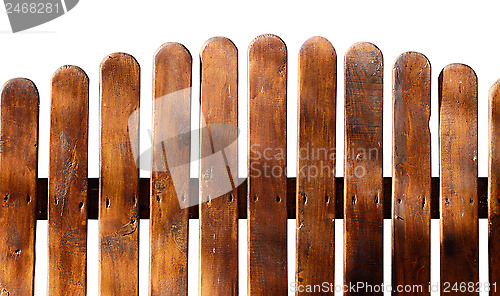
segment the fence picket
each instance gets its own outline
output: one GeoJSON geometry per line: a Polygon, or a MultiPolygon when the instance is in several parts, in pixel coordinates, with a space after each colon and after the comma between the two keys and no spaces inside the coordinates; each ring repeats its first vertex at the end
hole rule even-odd
{"type": "MultiPolygon", "coordinates": [[[[347,50],[345,61],[345,134],[344,199],[344,284],[348,286],[361,283],[380,287],[383,282],[383,199],[382,151],[383,61],[382,54],[378,48],[370,43],[356,43],[347,50]]],[[[356,292],[349,290],[344,295],[382,295],[382,290],[372,292],[368,289],[361,289],[356,292]]]]}
{"type": "Polygon", "coordinates": [[[68,291],[73,295],[87,295],[87,188],[88,114],[88,91],[89,83],[87,75],[80,68],[73,66],[63,66],[52,76],[51,102],[50,155],[49,186],[48,219],[48,267],[48,295],[67,295],[68,291]]]}
{"type": "Polygon", "coordinates": [[[287,194],[286,165],[286,150],[287,94],[286,90],[287,82],[287,52],[286,45],[279,37],[272,35],[262,35],[254,39],[248,50],[248,150],[248,257],[249,295],[277,295],[281,296],[287,294],[287,213],[286,198],[287,194]]]}
{"type": "Polygon", "coordinates": [[[479,295],[476,291],[479,280],[478,275],[479,240],[478,233],[477,162],[478,129],[477,124],[478,107],[477,94],[477,79],[473,70],[468,66],[461,64],[451,64],[443,69],[438,79],[440,111],[440,199],[441,258],[441,295],[448,295],[456,283],[461,295],[479,295]],[[464,285],[468,288],[464,291],[460,290],[464,285]],[[471,284],[474,289],[470,290],[471,284]]]}
{"type": "MultiPolygon", "coordinates": [[[[335,50],[329,41],[321,37],[312,37],[302,45],[299,56],[298,145],[296,214],[297,218],[296,283],[303,286],[327,283],[334,283],[335,202],[335,165],[336,89],[337,59],[335,50]]],[[[312,295],[304,290],[299,295],[312,295]]],[[[317,291],[316,295],[327,295],[322,291],[317,291]]]]}
{"type": "Polygon", "coordinates": [[[191,112],[192,60],[191,55],[185,47],[177,43],[166,43],[156,52],[154,60],[153,111],[151,190],[150,247],[150,295],[188,295],[188,235],[189,213],[187,207],[197,202],[190,198],[189,185],[190,169],[189,171],[191,137],[190,112],[191,112]]]}
{"type": "Polygon", "coordinates": [[[200,133],[200,221],[200,295],[238,295],[238,197],[237,193],[238,169],[238,66],[238,51],[234,44],[227,38],[218,37],[211,39],[205,43],[201,52],[201,106],[200,133]]]}
{"type": "Polygon", "coordinates": [[[4,85],[1,93],[0,112],[0,124],[1,128],[0,141],[0,195],[2,199],[0,210],[0,295],[34,295],[35,241],[36,218],[35,214],[36,204],[36,187],[37,181],[39,97],[35,85],[28,79],[18,78],[10,80],[4,85]]]}
{"type": "Polygon", "coordinates": [[[489,281],[491,286],[491,290],[489,295],[494,296],[500,295],[500,290],[496,288],[500,282],[500,256],[495,256],[500,248],[500,159],[500,108],[500,79],[490,88],[489,95],[489,172],[488,201],[488,230],[489,242],[488,246],[489,254],[489,281]]]}
{"type": "Polygon", "coordinates": [[[424,55],[414,52],[408,52],[399,56],[393,68],[393,161],[392,216],[392,237],[393,241],[392,256],[392,284],[395,288],[399,285],[419,285],[423,287],[423,291],[401,291],[393,290],[393,295],[429,295],[428,283],[430,282],[430,217],[431,173],[431,154],[430,147],[431,143],[429,126],[431,95],[430,83],[431,75],[430,63],[424,55]]]}
{"type": "Polygon", "coordinates": [[[100,289],[100,295],[138,295],[138,281],[139,217],[138,213],[139,171],[135,158],[139,150],[139,116],[140,68],[136,60],[128,54],[117,53],[108,56],[101,64],[100,87],[101,91],[100,120],[100,193],[99,215],[99,236],[100,240],[99,259],[100,267],[99,271],[100,289]]]}

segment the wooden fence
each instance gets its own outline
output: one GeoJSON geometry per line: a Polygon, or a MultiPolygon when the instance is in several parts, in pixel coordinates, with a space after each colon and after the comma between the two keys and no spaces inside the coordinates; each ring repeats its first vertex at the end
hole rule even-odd
{"type": "MultiPolygon", "coordinates": [[[[214,132],[217,125],[238,126],[238,75],[237,47],[227,38],[210,38],[201,51],[200,179],[190,180],[189,166],[173,165],[189,163],[191,144],[190,127],[192,72],[192,57],[186,48],[176,43],[166,43],[156,53],[154,59],[154,102],[175,93],[169,103],[153,104],[151,179],[140,179],[136,160],[139,149],[139,129],[140,67],[132,56],[122,53],[110,54],[100,65],[100,179],[87,179],[87,147],[89,82],[85,73],[76,66],[63,66],[52,76],[49,179],[37,179],[37,159],[39,98],[36,87],[30,80],[19,78],[8,81],[1,92],[0,115],[0,272],[0,296],[34,295],[35,232],[37,220],[48,219],[48,295],[87,295],[87,220],[99,218],[99,295],[138,295],[139,279],[138,236],[140,218],[150,218],[149,295],[187,295],[188,273],[200,272],[199,293],[203,295],[238,295],[238,219],[248,219],[248,295],[287,295],[287,219],[296,217],[296,284],[303,288],[297,295],[332,295],[333,291],[316,290],[319,284],[334,283],[334,219],[344,219],[344,281],[345,287],[359,283],[378,286],[383,282],[383,218],[392,218],[392,281],[391,285],[422,285],[422,291],[393,291],[393,295],[429,295],[430,269],[430,218],[439,218],[441,235],[441,293],[456,295],[477,295],[480,288],[478,258],[479,253],[478,218],[489,218],[489,267],[490,295],[498,295],[496,284],[500,277],[500,208],[500,84],[495,84],[490,91],[489,104],[489,178],[478,178],[477,167],[477,79],[473,70],[464,64],[451,64],[443,69],[438,80],[439,96],[440,178],[431,178],[430,132],[431,66],[425,55],[414,52],[403,53],[393,65],[393,143],[392,178],[382,178],[383,58],[380,50],[371,43],[355,43],[345,54],[345,101],[344,178],[334,178],[336,163],[331,151],[335,146],[337,74],[337,55],[332,45],[324,38],[314,36],[301,47],[299,59],[297,179],[286,177],[287,48],[281,39],[272,35],[261,35],[248,48],[248,179],[241,184],[239,178],[229,178],[230,186],[214,195],[213,184],[219,176],[214,171],[226,171],[230,177],[237,176],[237,145],[219,147],[238,138],[231,129],[214,132]],[[188,271],[188,223],[190,218],[200,218],[199,271],[188,271]],[[207,157],[221,151],[223,156],[217,160],[207,157]],[[172,135],[179,141],[163,142],[172,135]],[[168,161],[167,153],[177,157],[168,161]]],[[[382,295],[383,290],[347,290],[344,295],[382,295]]]]}

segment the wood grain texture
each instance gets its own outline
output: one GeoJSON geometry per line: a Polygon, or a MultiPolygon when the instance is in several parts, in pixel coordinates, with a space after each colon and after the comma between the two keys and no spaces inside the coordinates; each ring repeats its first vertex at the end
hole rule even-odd
{"type": "Polygon", "coordinates": [[[35,214],[36,204],[36,187],[37,177],[39,97],[36,87],[30,80],[22,78],[9,80],[4,86],[1,93],[0,112],[0,196],[2,200],[0,208],[0,295],[34,295],[35,241],[36,218],[35,214]]]}
{"type": "MultiPolygon", "coordinates": [[[[348,49],[345,58],[345,118],[344,215],[344,284],[349,286],[364,283],[374,286],[383,284],[383,204],[382,145],[383,77],[383,59],[382,54],[376,46],[370,43],[356,43],[348,49]]],[[[378,293],[362,288],[355,293],[349,290],[345,295],[382,295],[382,291],[378,293]]]]}
{"type": "Polygon", "coordinates": [[[139,170],[134,159],[139,150],[139,117],[140,81],[140,66],[132,56],[122,53],[116,53],[105,58],[101,65],[100,90],[101,94],[100,111],[100,196],[99,235],[100,241],[99,264],[100,295],[138,295],[138,285],[139,217],[138,212],[139,170]]]}
{"type": "Polygon", "coordinates": [[[429,124],[431,99],[431,65],[424,55],[414,52],[407,52],[399,56],[393,67],[393,152],[392,223],[392,284],[395,288],[399,285],[421,285],[424,290],[410,292],[393,290],[393,295],[430,295],[428,287],[430,280],[430,223],[431,177],[431,144],[429,124]]]}
{"type": "MultiPolygon", "coordinates": [[[[321,37],[312,37],[302,45],[299,55],[299,78],[297,176],[296,214],[297,218],[296,223],[297,246],[296,257],[296,283],[302,285],[320,285],[325,282],[334,284],[335,198],[335,147],[337,67],[337,58],[335,50],[329,41],[321,37]]],[[[333,295],[333,291],[326,293],[319,291],[312,293],[305,291],[295,293],[299,295],[333,295]]]]}
{"type": "Polygon", "coordinates": [[[238,295],[238,196],[237,191],[238,169],[238,59],[238,52],[236,47],[228,38],[219,37],[208,40],[204,45],[200,55],[201,61],[201,107],[200,132],[200,208],[200,295],[238,295]]]}
{"type": "MultiPolygon", "coordinates": [[[[38,178],[37,187],[37,220],[47,220],[47,208],[48,182],[47,178],[38,178]]],[[[88,219],[97,219],[98,215],[99,183],[99,178],[88,178],[88,219]]],[[[150,178],[140,178],[140,185],[139,206],[141,219],[150,219],[150,178]]],[[[488,219],[488,177],[478,177],[478,203],[479,219],[488,219]]],[[[295,219],[296,215],[296,177],[287,177],[287,207],[288,219],[295,219]]],[[[238,199],[239,219],[247,219],[247,180],[242,178],[238,182],[238,199]]],[[[335,219],[343,219],[343,177],[335,177],[335,219]]],[[[433,177],[431,181],[431,198],[430,203],[432,219],[439,219],[439,177],[433,177]]],[[[392,187],[392,177],[384,177],[384,188],[383,192],[384,196],[384,219],[391,219],[392,187]]],[[[199,209],[196,207],[189,207],[189,219],[199,219],[199,209]]],[[[190,188],[199,188],[198,182],[198,178],[190,178],[190,188]]],[[[198,198],[197,191],[190,191],[194,199],[198,198]]]]}
{"type": "Polygon", "coordinates": [[[185,47],[177,43],[166,43],[156,52],[154,61],[153,108],[151,195],[150,244],[150,295],[188,295],[188,231],[189,217],[188,206],[198,201],[190,201],[189,188],[189,176],[191,116],[192,57],[185,47]]]}
{"type": "Polygon", "coordinates": [[[50,157],[49,182],[48,227],[48,295],[67,295],[68,291],[73,295],[87,295],[87,215],[88,127],[88,97],[89,79],[83,70],[74,66],[63,66],[52,76],[51,100],[50,157]]]}
{"type": "Polygon", "coordinates": [[[490,88],[489,95],[489,164],[488,205],[488,226],[489,270],[489,281],[492,286],[490,293],[491,296],[500,295],[500,256],[496,255],[500,250],[500,79],[490,88]]]}
{"type": "Polygon", "coordinates": [[[287,82],[287,52],[286,45],[279,37],[272,35],[262,35],[254,39],[248,50],[248,192],[248,275],[248,295],[285,295],[287,291],[287,211],[286,198],[287,194],[286,165],[286,134],[287,94],[286,90],[287,82]]]}
{"type": "MultiPolygon", "coordinates": [[[[441,295],[451,294],[444,291],[448,282],[452,288],[457,282],[459,288],[463,284],[477,288],[478,279],[478,264],[479,248],[478,225],[477,172],[478,168],[477,159],[478,131],[477,120],[478,112],[477,89],[477,77],[471,68],[462,64],[451,64],[443,69],[439,77],[440,129],[440,199],[441,218],[440,222],[441,238],[441,295]]],[[[478,295],[475,289],[471,291],[467,290],[459,295],[478,295]]]]}

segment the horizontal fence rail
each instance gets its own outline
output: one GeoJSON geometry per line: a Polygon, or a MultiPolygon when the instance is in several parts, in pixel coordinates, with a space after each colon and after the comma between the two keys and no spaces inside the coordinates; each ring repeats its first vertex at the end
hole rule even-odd
{"type": "MultiPolygon", "coordinates": [[[[139,205],[139,215],[140,219],[150,219],[150,178],[140,178],[139,205]]],[[[88,178],[88,219],[98,219],[98,206],[99,178],[88,178]]],[[[48,178],[39,178],[37,185],[37,220],[47,220],[47,198],[48,178]]],[[[488,177],[478,177],[478,217],[482,219],[488,218],[488,177]]],[[[287,207],[288,219],[296,219],[296,177],[287,178],[287,207]]],[[[238,200],[238,215],[239,219],[247,219],[247,189],[248,187],[246,179],[239,178],[238,182],[237,193],[240,197],[238,200]]],[[[430,206],[432,219],[439,219],[439,177],[433,177],[431,181],[431,191],[430,206]]],[[[344,182],[342,177],[335,177],[335,219],[343,219],[343,184],[344,182]]],[[[384,177],[384,219],[391,219],[391,197],[392,177],[384,177]]],[[[189,208],[189,219],[199,219],[199,210],[196,206],[189,208]]],[[[190,178],[190,188],[197,188],[199,183],[198,178],[190,178]]],[[[191,192],[197,199],[198,191],[191,192]]]]}
{"type": "Polygon", "coordinates": [[[478,84],[475,72],[464,63],[445,66],[438,78],[439,110],[431,110],[431,62],[422,54],[408,51],[398,57],[392,68],[392,84],[384,81],[384,60],[381,50],[369,42],[354,43],[344,55],[344,110],[337,110],[337,54],[331,42],[321,36],[308,39],[300,50],[298,59],[297,178],[287,178],[287,91],[289,58],[287,46],[278,36],[267,34],[254,38],[247,51],[248,122],[238,122],[238,50],[231,40],[220,36],[208,40],[201,49],[199,77],[192,74],[193,58],[188,49],[179,43],[164,43],[154,55],[151,149],[140,156],[139,118],[141,69],[136,59],[125,52],[108,55],[100,65],[99,178],[88,178],[89,79],[83,70],[75,66],[62,66],[51,79],[50,154],[49,179],[38,178],[38,149],[39,137],[39,95],[35,85],[26,78],[11,79],[4,85],[0,98],[0,296],[34,294],[35,238],[37,220],[48,220],[48,294],[53,295],[87,295],[87,246],[89,218],[99,220],[99,295],[139,295],[139,235],[141,219],[149,219],[149,295],[187,295],[189,274],[199,273],[199,295],[237,295],[241,292],[238,282],[238,219],[248,219],[248,295],[286,295],[290,289],[287,238],[287,219],[296,219],[295,282],[297,295],[334,295],[334,290],[325,290],[324,282],[333,285],[335,277],[335,219],[343,219],[343,281],[344,295],[383,295],[382,285],[413,287],[412,291],[392,291],[392,295],[430,295],[430,219],[440,219],[440,281],[442,295],[477,295],[481,291],[500,296],[496,284],[500,276],[500,212],[499,179],[500,81],[491,88],[489,96],[489,177],[478,178],[478,84]],[[392,85],[392,148],[392,176],[383,178],[383,88],[392,85]],[[488,219],[489,284],[479,283],[479,219],[488,219]],[[440,178],[431,177],[431,141],[430,112],[439,113],[440,178]],[[199,270],[188,272],[189,219],[199,219],[199,270]],[[248,179],[238,178],[238,127],[248,123],[248,179]],[[384,219],[391,219],[392,279],[384,284],[384,219]],[[191,127],[193,79],[200,79],[200,127],[191,127]],[[344,161],[335,160],[336,126],[344,127],[344,161]],[[140,157],[150,158],[150,178],[139,178],[140,157]],[[191,178],[190,162],[199,161],[199,178],[191,178]],[[190,159],[196,136],[199,140],[195,159],[190,159]],[[338,165],[343,168],[344,178],[334,177],[338,165]],[[344,122],[337,121],[336,112],[344,111],[344,122]]]}

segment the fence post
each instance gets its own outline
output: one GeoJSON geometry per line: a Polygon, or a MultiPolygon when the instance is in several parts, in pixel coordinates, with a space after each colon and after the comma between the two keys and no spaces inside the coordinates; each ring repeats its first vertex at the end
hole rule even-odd
{"type": "Polygon", "coordinates": [[[478,114],[477,87],[477,77],[471,68],[462,64],[451,64],[443,69],[438,79],[439,83],[440,123],[440,208],[441,250],[440,256],[441,266],[441,295],[447,295],[451,292],[456,292],[453,288],[456,283],[459,293],[470,295],[478,295],[477,289],[479,266],[478,208],[477,187],[477,156],[478,134],[477,118],[478,114]],[[461,289],[466,285],[466,290],[461,289]]]}
{"type": "Polygon", "coordinates": [[[218,37],[208,40],[204,45],[200,55],[201,61],[201,107],[200,130],[200,203],[199,207],[200,239],[200,295],[238,295],[238,197],[237,192],[238,178],[238,50],[228,38],[218,37]]]}
{"type": "Polygon", "coordinates": [[[356,290],[349,289],[344,295],[382,295],[383,271],[383,198],[382,152],[383,88],[383,61],[382,54],[378,48],[370,43],[356,43],[347,50],[345,61],[345,120],[344,213],[344,284],[348,287],[355,286],[356,290]],[[371,289],[365,285],[372,285],[371,289]]]}
{"type": "Polygon", "coordinates": [[[17,78],[8,81],[4,86],[1,93],[0,112],[0,124],[1,128],[0,141],[0,196],[1,200],[0,211],[0,295],[34,295],[34,289],[36,206],[36,187],[37,181],[39,97],[36,87],[29,79],[17,78]]]}
{"type": "MultiPolygon", "coordinates": [[[[329,41],[321,37],[312,37],[302,45],[299,55],[298,127],[296,205],[296,233],[297,237],[296,258],[296,286],[321,285],[325,283],[334,284],[335,202],[335,142],[336,114],[337,58],[335,50],[329,41]]],[[[297,295],[311,295],[304,290],[301,294],[299,289],[297,295]]],[[[325,295],[324,291],[318,291],[317,295],[325,295]]],[[[333,290],[330,286],[329,295],[333,295],[333,290]]]]}
{"type": "Polygon", "coordinates": [[[249,278],[248,295],[286,295],[287,291],[287,214],[286,199],[287,193],[286,165],[287,141],[286,137],[287,107],[287,52],[286,45],[279,37],[272,35],[261,35],[252,42],[248,50],[248,184],[248,274],[249,278]]]}
{"type": "Polygon", "coordinates": [[[151,187],[150,250],[150,296],[167,294],[183,296],[188,294],[188,233],[189,217],[188,206],[197,204],[197,200],[191,197],[189,189],[190,165],[191,127],[190,122],[191,116],[192,59],[188,50],[179,43],[166,43],[156,52],[154,61],[152,153],[151,187]]]}
{"type": "Polygon", "coordinates": [[[117,53],[109,56],[102,62],[100,88],[101,93],[100,116],[100,172],[99,235],[100,239],[99,260],[100,266],[99,273],[100,295],[138,295],[139,243],[139,217],[138,213],[139,171],[134,156],[139,152],[139,116],[140,68],[136,60],[128,54],[117,53]]]}
{"type": "Polygon", "coordinates": [[[431,142],[429,124],[431,100],[431,65],[424,55],[414,52],[408,52],[399,56],[393,67],[393,123],[392,216],[392,277],[393,295],[429,295],[430,269],[430,233],[431,169],[431,142]],[[398,286],[405,288],[414,286],[422,287],[421,291],[397,291],[398,286]]]}
{"type": "Polygon", "coordinates": [[[87,208],[88,128],[88,91],[89,83],[88,78],[84,71],[74,66],[63,66],[52,76],[51,93],[50,161],[49,181],[48,216],[48,295],[66,295],[70,290],[72,295],[80,295],[85,296],[87,292],[87,208]]]}

